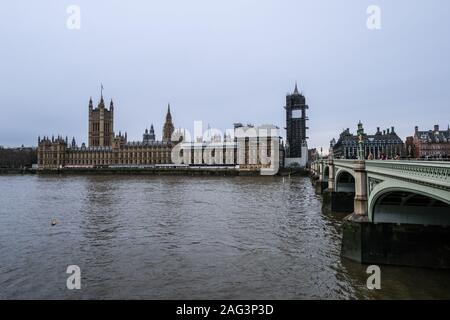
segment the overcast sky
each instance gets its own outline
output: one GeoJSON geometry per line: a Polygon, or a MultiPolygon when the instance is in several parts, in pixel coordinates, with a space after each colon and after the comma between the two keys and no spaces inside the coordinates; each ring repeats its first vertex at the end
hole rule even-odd
{"type": "Polygon", "coordinates": [[[284,128],[285,115],[283,107],[286,93],[293,90],[296,80],[309,105],[309,147],[324,146],[344,128],[356,129],[357,122],[361,119],[367,132],[373,133],[378,125],[383,128],[395,126],[402,139],[413,133],[415,124],[427,130],[437,123],[446,128],[450,120],[450,2],[446,0],[388,0],[376,1],[354,0],[271,0],[166,0],[162,1],[60,0],[23,1],[5,0],[0,6],[0,146],[36,145],[38,136],[57,134],[75,136],[78,143],[86,141],[88,103],[90,95],[97,103],[100,93],[100,83],[104,84],[104,97],[115,101],[115,131],[127,131],[129,139],[142,139],[142,132],[153,123],[160,138],[168,101],[170,102],[175,126],[192,129],[195,119],[222,130],[232,127],[233,122],[261,124],[271,123],[284,128]],[[369,30],[366,25],[368,6],[373,4],[381,7],[381,30],[369,30]],[[67,29],[67,7],[74,4],[81,8],[81,29],[67,29]]]}

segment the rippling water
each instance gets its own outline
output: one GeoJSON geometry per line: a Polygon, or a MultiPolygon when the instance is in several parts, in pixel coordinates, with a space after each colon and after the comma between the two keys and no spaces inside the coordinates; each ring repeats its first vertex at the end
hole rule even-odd
{"type": "Polygon", "coordinates": [[[315,194],[308,178],[246,177],[91,176],[0,176],[0,298],[13,298],[128,299],[141,298],[164,299],[317,299],[388,298],[450,298],[450,275],[448,271],[390,267],[382,267],[382,290],[374,292],[366,288],[366,266],[340,259],[341,236],[340,231],[342,217],[326,216],[321,213],[321,198],[315,194]],[[66,287],[66,267],[74,264],[81,268],[82,289],[70,291],[66,287]],[[58,221],[57,226],[51,226],[52,218],[58,221]]]}

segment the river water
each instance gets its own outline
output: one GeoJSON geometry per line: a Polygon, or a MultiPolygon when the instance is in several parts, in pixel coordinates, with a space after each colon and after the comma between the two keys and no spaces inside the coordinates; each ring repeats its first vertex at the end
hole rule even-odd
{"type": "Polygon", "coordinates": [[[0,299],[33,298],[54,299],[335,299],[450,298],[450,271],[381,266],[381,290],[372,291],[366,288],[366,266],[343,259],[340,255],[342,217],[321,214],[321,196],[316,196],[309,179],[300,177],[194,177],[150,176],[108,176],[6,175],[0,177],[0,299]],[[66,270],[69,265],[78,265],[81,270],[81,290],[68,290],[66,286],[67,275],[66,270]],[[58,222],[51,226],[53,218],[58,222]]]}

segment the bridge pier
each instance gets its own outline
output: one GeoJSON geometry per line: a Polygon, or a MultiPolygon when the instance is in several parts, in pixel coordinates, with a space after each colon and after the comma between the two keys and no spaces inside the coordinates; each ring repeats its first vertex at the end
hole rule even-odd
{"type": "Polygon", "coordinates": [[[315,189],[315,193],[320,196],[328,186],[328,182],[325,178],[325,165],[323,161],[318,162],[318,169],[316,173],[316,175],[313,180],[313,184],[315,189]]]}
{"type": "Polygon", "coordinates": [[[355,174],[355,191],[354,206],[354,210],[355,214],[363,216],[367,216],[368,212],[368,206],[367,183],[367,174],[365,168],[365,160],[355,161],[355,166],[354,170],[355,174]]]}
{"type": "Polygon", "coordinates": [[[363,254],[366,253],[365,243],[362,239],[368,236],[368,230],[370,230],[370,222],[368,216],[367,187],[367,174],[365,170],[365,160],[359,160],[354,162],[355,183],[354,212],[349,216],[345,218],[343,225],[343,232],[341,252],[341,256],[360,262],[364,262],[363,254]]]}
{"type": "Polygon", "coordinates": [[[328,188],[323,192],[322,212],[326,214],[335,213],[349,213],[347,214],[353,213],[354,209],[354,202],[355,194],[351,192],[337,192],[332,189],[328,188]]]}
{"type": "Polygon", "coordinates": [[[317,194],[321,194],[319,192],[318,181],[320,180],[319,165],[317,161],[316,161],[311,164],[310,174],[311,182],[315,190],[316,195],[317,194]]]}
{"type": "Polygon", "coordinates": [[[366,264],[380,264],[435,268],[450,269],[450,228],[438,226],[430,226],[407,224],[402,225],[390,223],[385,223],[375,224],[370,222],[366,216],[352,214],[345,219],[343,230],[342,250],[341,255],[346,258],[366,264]]]}
{"type": "Polygon", "coordinates": [[[329,172],[329,176],[327,184],[327,188],[323,190],[322,212],[326,214],[335,213],[354,213],[354,203],[355,193],[351,192],[339,192],[335,190],[335,167],[333,159],[328,160],[329,172]]]}
{"type": "Polygon", "coordinates": [[[313,179],[314,181],[319,179],[319,165],[317,162],[315,165],[314,175],[313,173],[313,179]]]}
{"type": "Polygon", "coordinates": [[[315,181],[315,192],[318,196],[319,195],[323,194],[326,189],[327,189],[328,183],[325,181],[318,179],[320,180],[315,181]]]}
{"type": "Polygon", "coordinates": [[[310,165],[309,171],[309,175],[311,179],[314,177],[315,173],[315,167],[316,163],[314,162],[313,161],[310,165]]]}

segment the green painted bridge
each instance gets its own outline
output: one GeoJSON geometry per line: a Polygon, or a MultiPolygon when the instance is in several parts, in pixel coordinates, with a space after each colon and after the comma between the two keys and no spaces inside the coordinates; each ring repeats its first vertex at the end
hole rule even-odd
{"type": "Polygon", "coordinates": [[[450,268],[450,162],[420,161],[339,160],[327,159],[312,162],[310,169],[317,193],[323,195],[323,211],[327,213],[340,212],[349,213],[343,222],[342,256],[364,263],[390,264],[439,268],[450,268]]]}
{"type": "Polygon", "coordinates": [[[431,225],[450,225],[450,162],[421,161],[351,160],[338,160],[326,159],[312,163],[311,169],[321,187],[329,191],[355,193],[353,211],[357,214],[368,216],[369,221],[376,223],[401,223],[431,225]]]}

